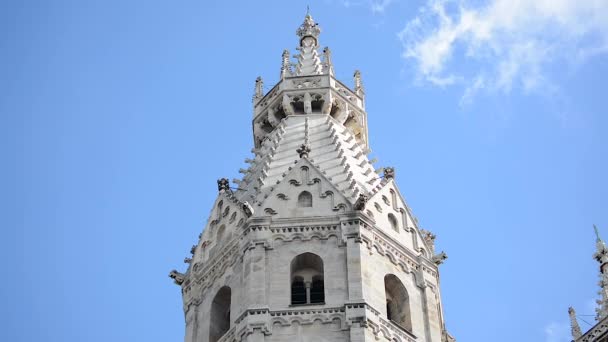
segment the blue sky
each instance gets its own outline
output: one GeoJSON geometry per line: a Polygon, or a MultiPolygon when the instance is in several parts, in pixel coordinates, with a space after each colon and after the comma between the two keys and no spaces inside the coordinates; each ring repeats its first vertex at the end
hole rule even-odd
{"type": "Polygon", "coordinates": [[[2,256],[5,280],[1,288],[2,341],[178,341],[183,338],[184,323],[179,290],[167,276],[169,269],[186,269],[182,261],[202,229],[217,191],[215,180],[221,177],[236,178],[251,150],[251,99],[255,77],[262,76],[268,89],[278,80],[282,50],[297,46],[296,31],[310,3],[312,14],[322,27],[321,46],[331,46],[337,76],[350,85],[354,69],[360,69],[366,89],[370,143],[379,166],[396,166],[398,183],[421,224],[438,235],[438,247],[450,256],[441,269],[442,293],[448,329],[460,341],[569,341],[567,306],[574,305],[583,320],[591,322],[596,295],[598,266],[591,257],[594,250],[593,222],[608,237],[608,214],[606,83],[608,76],[608,4],[604,1],[402,1],[284,1],[215,3],[196,1],[5,1],[0,4],[0,147],[2,154],[2,256]]]}

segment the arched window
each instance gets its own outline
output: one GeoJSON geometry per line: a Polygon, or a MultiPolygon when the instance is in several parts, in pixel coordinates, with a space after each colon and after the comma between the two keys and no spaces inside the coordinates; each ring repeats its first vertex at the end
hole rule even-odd
{"type": "Polygon", "coordinates": [[[312,207],[312,195],[311,193],[307,191],[304,191],[300,193],[298,197],[298,206],[301,207],[312,207]]]}
{"type": "Polygon", "coordinates": [[[389,274],[384,277],[384,279],[386,302],[386,309],[387,319],[406,330],[412,332],[409,297],[406,289],[399,279],[394,274],[389,274]]]}
{"type": "Polygon", "coordinates": [[[393,230],[397,231],[397,232],[399,231],[399,227],[398,222],[395,216],[391,213],[388,214],[388,219],[391,226],[393,230]]]}
{"type": "Polygon", "coordinates": [[[218,229],[217,233],[216,234],[216,245],[220,243],[223,238],[225,231],[226,228],[225,225],[221,225],[218,229]]]}
{"type": "Polygon", "coordinates": [[[390,189],[391,196],[392,198],[393,208],[396,209],[398,204],[397,201],[397,197],[395,191],[392,189],[390,189]]]}
{"type": "Polygon", "coordinates": [[[291,305],[312,304],[324,304],[324,278],[323,261],[319,256],[311,253],[304,253],[295,257],[291,263],[291,301],[291,305]]]}
{"type": "Polygon", "coordinates": [[[209,342],[216,342],[229,330],[231,321],[230,318],[231,296],[231,289],[224,285],[215,296],[211,304],[210,317],[209,342]]]}

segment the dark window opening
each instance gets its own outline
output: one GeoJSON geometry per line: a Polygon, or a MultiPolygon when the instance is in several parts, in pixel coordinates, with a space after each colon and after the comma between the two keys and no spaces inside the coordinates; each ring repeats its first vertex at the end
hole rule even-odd
{"type": "Polygon", "coordinates": [[[230,317],[231,295],[231,289],[225,285],[217,293],[212,302],[210,314],[209,342],[216,342],[230,329],[230,317]]]}
{"type": "Polygon", "coordinates": [[[291,305],[317,304],[321,304],[325,303],[324,284],[323,261],[319,256],[311,253],[304,253],[295,257],[291,263],[291,305]]]}
{"type": "Polygon", "coordinates": [[[292,304],[296,305],[301,304],[305,304],[307,303],[306,298],[306,288],[303,279],[300,277],[296,277],[292,283],[292,304]]]}

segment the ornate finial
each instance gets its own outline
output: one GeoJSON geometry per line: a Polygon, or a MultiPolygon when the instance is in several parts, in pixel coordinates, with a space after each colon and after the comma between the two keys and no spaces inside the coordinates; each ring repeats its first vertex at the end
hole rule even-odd
{"type": "Polygon", "coordinates": [[[291,65],[290,60],[290,53],[286,48],[283,52],[282,56],[281,75],[281,79],[285,79],[284,78],[292,75],[291,65]]]}
{"type": "Polygon", "coordinates": [[[356,70],[354,73],[353,78],[354,76],[354,89],[355,93],[359,96],[363,96],[364,94],[364,90],[361,78],[361,74],[359,70],[356,70]]]}
{"type": "Polygon", "coordinates": [[[429,231],[424,229],[420,229],[420,232],[429,249],[430,249],[431,255],[435,255],[435,243],[436,235],[429,231]]]}
{"type": "Polygon", "coordinates": [[[601,297],[600,299],[596,301],[598,305],[596,309],[596,320],[601,320],[608,316],[608,272],[606,272],[605,266],[608,265],[608,248],[600,237],[599,232],[596,226],[594,224],[594,228],[596,235],[596,252],[592,255],[600,265],[600,281],[599,283],[600,289],[599,293],[601,297]]]}
{"type": "Polygon", "coordinates": [[[334,75],[333,64],[331,60],[331,51],[329,47],[325,47],[323,50],[324,56],[324,60],[323,65],[325,69],[324,72],[325,72],[331,75],[334,75]]]}
{"type": "Polygon", "coordinates": [[[255,81],[255,88],[254,95],[253,99],[254,101],[263,97],[263,81],[261,77],[259,76],[258,76],[255,81]]]}
{"type": "Polygon", "coordinates": [[[384,178],[385,180],[394,179],[395,177],[395,168],[393,167],[385,167],[384,170],[384,178]]]}
{"type": "Polygon", "coordinates": [[[219,192],[230,191],[229,182],[230,181],[226,178],[217,179],[218,189],[219,192]]]}
{"type": "Polygon", "coordinates": [[[571,327],[571,332],[572,336],[575,341],[582,336],[582,332],[576,318],[576,314],[575,310],[571,307],[569,307],[568,311],[570,319],[571,327]]]}
{"type": "Polygon", "coordinates": [[[311,15],[308,12],[305,17],[304,21],[301,26],[297,29],[296,34],[300,37],[300,41],[301,45],[306,37],[312,37],[316,46],[317,42],[317,39],[321,31],[321,30],[317,23],[315,23],[311,15]]]}
{"type": "Polygon", "coordinates": [[[594,228],[596,236],[596,251],[593,256],[600,264],[600,268],[601,268],[603,273],[603,265],[608,262],[608,248],[600,237],[599,232],[596,226],[594,224],[594,228]]]}
{"type": "Polygon", "coordinates": [[[307,144],[303,144],[295,151],[299,154],[300,158],[308,158],[308,156],[311,151],[311,149],[309,145],[307,144]]]}

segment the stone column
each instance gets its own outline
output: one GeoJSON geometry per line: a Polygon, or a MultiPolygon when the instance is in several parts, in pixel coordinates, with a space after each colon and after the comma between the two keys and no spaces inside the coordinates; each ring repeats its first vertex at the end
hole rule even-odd
{"type": "Polygon", "coordinates": [[[196,342],[198,338],[198,325],[199,303],[194,303],[189,305],[187,310],[185,314],[186,328],[185,338],[185,342],[196,342]]]}
{"type": "Polygon", "coordinates": [[[348,288],[348,300],[351,302],[359,301],[363,299],[362,265],[362,241],[357,237],[348,237],[346,245],[346,256],[348,288]]]}
{"type": "Polygon", "coordinates": [[[244,306],[246,308],[265,306],[267,305],[266,290],[267,292],[266,275],[266,251],[263,243],[254,243],[245,253],[243,260],[243,276],[246,302],[244,306]]]}
{"type": "Polygon", "coordinates": [[[306,303],[309,304],[311,303],[311,283],[310,281],[306,281],[305,283],[306,293],[306,303]]]}

